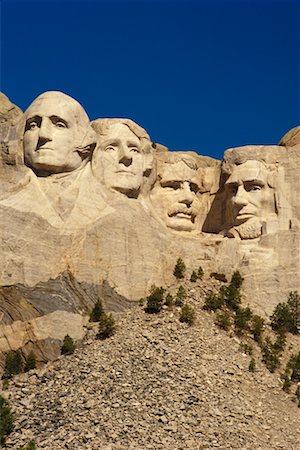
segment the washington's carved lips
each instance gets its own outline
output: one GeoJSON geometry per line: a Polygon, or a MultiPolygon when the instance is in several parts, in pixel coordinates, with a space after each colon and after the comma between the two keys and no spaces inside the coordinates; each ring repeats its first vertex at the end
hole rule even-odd
{"type": "Polygon", "coordinates": [[[44,150],[48,150],[53,151],[53,148],[49,147],[46,147],[42,146],[35,149],[37,150],[34,151],[38,152],[44,150]]]}

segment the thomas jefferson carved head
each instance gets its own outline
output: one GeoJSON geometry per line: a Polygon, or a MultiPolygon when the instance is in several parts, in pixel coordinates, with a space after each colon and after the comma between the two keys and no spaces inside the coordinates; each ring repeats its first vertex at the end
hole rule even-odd
{"type": "Polygon", "coordinates": [[[50,91],[44,93],[37,97],[25,112],[22,119],[25,123],[23,140],[24,158],[25,164],[32,169],[39,176],[45,176],[50,174],[74,171],[84,165],[89,160],[91,153],[96,145],[96,136],[90,125],[88,116],[82,107],[76,100],[61,92],[50,91]]]}
{"type": "Polygon", "coordinates": [[[199,175],[197,171],[198,167],[194,158],[189,155],[184,156],[171,153],[165,156],[161,155],[157,157],[157,180],[150,194],[150,198],[154,209],[160,219],[167,227],[177,231],[194,231],[196,228],[196,220],[199,210],[199,202],[197,196],[200,185],[199,175]]]}
{"type": "Polygon", "coordinates": [[[239,165],[235,165],[230,175],[225,184],[226,195],[227,199],[226,209],[228,226],[232,232],[236,231],[241,239],[251,239],[259,237],[262,232],[262,222],[271,214],[276,212],[274,190],[270,181],[271,175],[267,167],[263,162],[256,160],[249,160],[239,165]]]}
{"type": "Polygon", "coordinates": [[[92,162],[92,169],[95,176],[108,188],[121,193],[132,198],[137,198],[143,185],[144,177],[148,177],[153,165],[153,157],[150,138],[144,129],[129,119],[98,119],[92,122],[92,126],[99,136],[99,146],[95,152],[92,162]]]}

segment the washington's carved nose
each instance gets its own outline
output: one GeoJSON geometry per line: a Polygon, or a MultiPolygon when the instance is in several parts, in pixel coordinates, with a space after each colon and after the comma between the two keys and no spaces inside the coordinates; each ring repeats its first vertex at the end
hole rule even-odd
{"type": "Polygon", "coordinates": [[[119,163],[120,163],[126,166],[127,167],[131,165],[132,163],[132,158],[130,158],[124,155],[119,161],[119,163]]]}
{"type": "Polygon", "coordinates": [[[37,149],[39,148],[48,142],[52,140],[51,138],[41,137],[39,137],[37,144],[37,149]]]}

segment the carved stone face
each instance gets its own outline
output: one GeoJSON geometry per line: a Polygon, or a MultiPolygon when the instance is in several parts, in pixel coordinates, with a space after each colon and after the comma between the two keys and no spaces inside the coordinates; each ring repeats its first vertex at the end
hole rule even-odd
{"type": "Polygon", "coordinates": [[[150,197],[156,212],[160,218],[165,224],[168,227],[178,231],[193,231],[196,227],[196,219],[198,212],[198,200],[196,194],[199,189],[196,170],[190,168],[183,162],[178,162],[174,164],[165,163],[160,169],[158,180],[150,194],[150,197]]]}
{"type": "Polygon", "coordinates": [[[44,173],[53,173],[70,172],[80,167],[83,161],[81,154],[77,151],[77,147],[81,145],[87,132],[87,128],[89,123],[88,118],[84,110],[75,100],[60,92],[49,92],[38,97],[25,112],[26,120],[23,143],[25,164],[34,170],[37,174],[44,173]]]}
{"type": "Polygon", "coordinates": [[[144,157],[140,140],[125,124],[119,123],[115,123],[110,125],[106,134],[101,137],[100,149],[94,162],[97,171],[104,184],[107,187],[120,192],[130,197],[136,197],[143,182],[144,166],[144,157]]]}
{"type": "Polygon", "coordinates": [[[274,195],[274,190],[270,188],[267,182],[268,178],[268,172],[263,163],[253,160],[249,160],[244,163],[235,167],[232,173],[226,182],[227,200],[227,220],[229,224],[237,230],[242,239],[249,239],[258,237],[261,233],[262,220],[270,214],[275,212],[274,195]]]}

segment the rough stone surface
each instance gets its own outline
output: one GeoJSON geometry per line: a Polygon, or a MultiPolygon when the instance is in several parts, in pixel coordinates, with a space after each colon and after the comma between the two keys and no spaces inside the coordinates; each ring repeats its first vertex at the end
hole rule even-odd
{"type": "Polygon", "coordinates": [[[35,99],[24,114],[5,97],[1,97],[0,119],[6,127],[1,136],[0,181],[0,271],[2,327],[14,321],[28,321],[63,310],[73,314],[85,313],[101,295],[108,309],[122,311],[147,294],[153,285],[167,285],[172,279],[172,272],[178,257],[183,257],[188,269],[200,265],[207,271],[224,273],[228,278],[236,269],[240,270],[245,279],[244,289],[250,305],[262,314],[269,315],[277,304],[286,299],[291,290],[300,290],[299,264],[300,246],[299,238],[300,168],[297,127],[286,134],[278,145],[238,147],[225,151],[223,162],[191,152],[169,151],[167,147],[152,142],[146,131],[130,119],[97,119],[90,123],[87,113],[77,101],[60,92],[47,92],[35,99]],[[62,280],[66,283],[57,295],[55,280],[62,280]],[[74,280],[71,291],[67,288],[66,273],[74,280]],[[82,286],[93,286],[89,292],[81,296],[82,286]],[[47,296],[47,290],[54,285],[54,295],[47,296]]]}
{"type": "MultiPolygon", "coordinates": [[[[74,355],[66,357],[25,374],[15,377],[3,393],[9,400],[15,414],[15,431],[7,438],[7,448],[17,450],[31,439],[35,440],[39,449],[119,449],[210,450],[214,448],[240,450],[298,450],[300,445],[299,420],[299,409],[291,400],[291,395],[284,393],[280,386],[279,375],[269,373],[259,359],[258,348],[254,347],[254,355],[257,362],[256,372],[248,372],[250,357],[239,350],[242,339],[222,331],[214,324],[214,314],[202,310],[203,296],[209,290],[219,285],[206,275],[201,283],[182,282],[189,294],[186,302],[194,307],[197,314],[196,323],[191,327],[179,322],[180,308],[164,309],[160,314],[147,315],[142,308],[137,306],[121,315],[116,314],[117,330],[115,335],[104,341],[94,340],[98,325],[89,325],[87,335],[81,347],[76,350],[74,355]]],[[[174,294],[181,282],[171,284],[169,290],[174,294]]]]}

